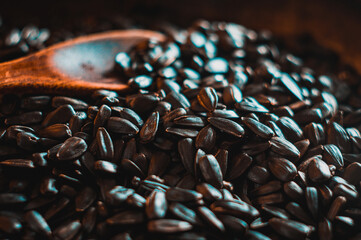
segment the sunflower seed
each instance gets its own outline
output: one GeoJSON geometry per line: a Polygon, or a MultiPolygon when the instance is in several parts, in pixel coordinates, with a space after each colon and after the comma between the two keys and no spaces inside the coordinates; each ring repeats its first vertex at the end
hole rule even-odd
{"type": "Polygon", "coordinates": [[[131,122],[128,120],[122,118],[116,117],[110,117],[107,123],[107,129],[111,132],[122,134],[127,134],[131,135],[136,134],[139,132],[139,128],[131,122]]]}
{"type": "Polygon", "coordinates": [[[255,120],[251,118],[244,117],[243,119],[242,117],[242,122],[252,131],[257,135],[263,138],[268,139],[269,139],[275,135],[272,129],[256,120],[255,120]]]}
{"type": "Polygon", "coordinates": [[[148,198],[146,202],[146,206],[145,210],[148,217],[148,218],[152,219],[157,218],[161,218],[165,217],[168,207],[166,198],[166,194],[162,191],[158,190],[154,190],[148,198]]]}
{"type": "Polygon", "coordinates": [[[195,145],[196,148],[202,148],[204,151],[209,152],[212,150],[215,145],[216,141],[216,131],[210,126],[212,125],[209,125],[200,130],[196,138],[195,145]]]}
{"type": "Polygon", "coordinates": [[[213,155],[207,154],[199,159],[199,165],[203,178],[204,176],[205,181],[217,188],[221,188],[223,185],[223,178],[221,170],[219,165],[216,159],[213,155]]]}
{"type": "Polygon", "coordinates": [[[288,220],[276,218],[273,218],[269,220],[269,222],[270,226],[278,233],[281,235],[290,239],[304,239],[308,237],[311,233],[312,229],[308,226],[302,223],[292,220],[288,220]]]}
{"type": "Polygon", "coordinates": [[[213,126],[227,133],[237,137],[241,137],[244,135],[244,131],[243,127],[234,121],[228,119],[215,117],[209,117],[208,120],[213,126]]]}
{"type": "Polygon", "coordinates": [[[113,160],[114,156],[114,147],[113,142],[109,134],[105,128],[101,127],[99,127],[96,134],[96,141],[97,141],[99,157],[102,159],[107,160],[113,160]]]}
{"type": "Polygon", "coordinates": [[[80,157],[86,150],[87,146],[86,142],[82,139],[77,137],[71,137],[66,140],[60,147],[57,153],[56,154],[57,159],[61,161],[66,161],[73,160],[80,157]]]}
{"type": "Polygon", "coordinates": [[[176,220],[172,219],[160,219],[158,220],[152,220],[148,222],[147,227],[148,231],[152,232],[165,233],[176,233],[188,231],[192,229],[192,225],[189,223],[185,221],[176,220]]]}
{"type": "Polygon", "coordinates": [[[294,179],[297,173],[297,169],[295,165],[291,162],[288,160],[284,158],[272,158],[268,163],[269,168],[273,175],[280,180],[286,182],[291,180],[294,179]]]}
{"type": "Polygon", "coordinates": [[[27,223],[32,230],[50,238],[52,234],[52,232],[47,222],[39,212],[35,211],[30,211],[25,214],[24,218],[27,223]]]}
{"type": "Polygon", "coordinates": [[[203,220],[205,221],[214,228],[222,232],[226,231],[225,230],[225,228],[223,224],[212,211],[208,208],[204,206],[200,206],[202,207],[198,207],[198,211],[203,220]]]}

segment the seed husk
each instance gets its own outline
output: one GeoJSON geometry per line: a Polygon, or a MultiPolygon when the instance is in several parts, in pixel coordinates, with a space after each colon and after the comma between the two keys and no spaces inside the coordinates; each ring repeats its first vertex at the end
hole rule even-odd
{"type": "Polygon", "coordinates": [[[333,231],[331,222],[326,218],[324,218],[319,222],[318,227],[318,237],[322,240],[329,240],[333,239],[333,231]]]}
{"type": "Polygon", "coordinates": [[[57,153],[56,154],[56,158],[61,161],[66,161],[73,160],[78,158],[86,151],[88,146],[87,146],[86,142],[82,139],[77,137],[71,137],[66,140],[60,147],[57,153]]]}
{"type": "Polygon", "coordinates": [[[223,185],[223,178],[221,170],[217,160],[216,159],[213,155],[207,154],[199,159],[199,164],[202,175],[204,177],[205,181],[217,188],[221,188],[223,185]]]}
{"type": "Polygon", "coordinates": [[[327,180],[331,177],[331,173],[328,165],[322,160],[317,158],[313,158],[309,164],[308,163],[308,167],[307,172],[310,179],[315,182],[323,182],[327,180]]]}
{"type": "Polygon", "coordinates": [[[157,218],[164,218],[166,214],[168,207],[167,201],[166,199],[166,195],[163,191],[155,190],[154,190],[148,198],[146,202],[146,205],[145,210],[148,217],[148,218],[152,219],[157,218]]]}
{"type": "Polygon", "coordinates": [[[293,215],[294,217],[303,222],[312,225],[316,224],[315,223],[313,219],[307,213],[298,203],[294,202],[289,202],[285,207],[287,211],[293,215]]]}
{"type": "Polygon", "coordinates": [[[216,141],[216,131],[211,127],[213,126],[209,125],[200,130],[196,138],[195,145],[196,148],[202,148],[204,151],[209,152],[212,150],[215,145],[216,141]]]}
{"type": "Polygon", "coordinates": [[[217,200],[218,200],[222,199],[222,195],[220,191],[212,186],[212,185],[205,183],[203,183],[196,186],[196,190],[203,195],[203,197],[206,201],[213,202],[217,200]]]}
{"type": "Polygon", "coordinates": [[[200,206],[202,207],[198,207],[198,211],[201,218],[214,228],[222,232],[226,231],[225,230],[225,228],[223,224],[212,211],[208,208],[204,206],[200,206]]]}
{"type": "Polygon", "coordinates": [[[0,229],[4,232],[10,234],[14,234],[19,232],[21,231],[23,227],[20,221],[17,219],[13,217],[9,216],[1,216],[0,214],[0,224],[1,222],[0,229]]]}
{"type": "Polygon", "coordinates": [[[314,187],[307,187],[305,192],[306,202],[308,208],[314,219],[317,219],[319,212],[319,201],[317,189],[314,187]]]}
{"type": "Polygon", "coordinates": [[[140,211],[128,210],[126,210],[118,213],[111,217],[106,220],[106,223],[110,225],[133,225],[141,223],[143,223],[145,219],[144,213],[140,211]]]}
{"type": "Polygon", "coordinates": [[[142,128],[139,133],[140,134],[140,138],[143,143],[147,143],[153,140],[158,130],[159,118],[159,113],[157,112],[153,112],[144,124],[142,128]]]}
{"type": "Polygon", "coordinates": [[[196,201],[202,199],[202,194],[192,190],[183,189],[181,188],[174,187],[172,188],[167,189],[166,193],[166,197],[168,201],[179,202],[187,202],[196,201]]]}
{"type": "Polygon", "coordinates": [[[276,123],[283,133],[287,140],[288,139],[292,142],[296,142],[301,140],[305,137],[303,137],[303,132],[299,126],[295,121],[288,117],[281,117],[276,123]]]}
{"type": "Polygon", "coordinates": [[[180,203],[174,202],[169,205],[169,211],[177,217],[184,221],[186,221],[192,224],[197,225],[195,224],[200,224],[200,221],[197,216],[196,212],[182,204],[180,203]]]}
{"type": "Polygon", "coordinates": [[[323,156],[323,160],[327,163],[336,166],[337,169],[342,168],[344,164],[343,157],[340,150],[336,145],[332,144],[326,144],[328,145],[323,145],[323,149],[324,149],[322,156],[323,156]]]}
{"type": "Polygon", "coordinates": [[[243,127],[234,121],[228,119],[216,117],[209,117],[208,120],[210,123],[210,124],[219,129],[227,133],[237,137],[241,137],[244,135],[244,131],[243,127]]]}
{"type": "Polygon", "coordinates": [[[288,220],[277,218],[273,218],[269,220],[269,222],[270,226],[278,233],[281,235],[290,239],[304,239],[310,235],[312,229],[308,226],[300,222],[299,222],[292,220],[288,220]]]}
{"type": "Polygon", "coordinates": [[[197,96],[198,101],[201,105],[203,107],[208,111],[212,112],[216,107],[218,102],[218,96],[215,90],[211,87],[204,87],[206,88],[202,88],[197,96]]]}
{"type": "Polygon", "coordinates": [[[95,200],[96,198],[96,193],[93,189],[89,187],[85,187],[84,189],[79,192],[75,199],[76,211],[81,212],[85,211],[95,200]]]}
{"type": "Polygon", "coordinates": [[[33,161],[28,159],[9,159],[7,160],[1,161],[0,164],[4,166],[10,167],[21,168],[29,168],[27,169],[35,168],[33,161]]]}
{"type": "Polygon", "coordinates": [[[343,174],[343,178],[348,182],[351,184],[356,185],[361,181],[361,173],[360,175],[361,169],[361,164],[357,162],[356,162],[349,164],[345,169],[345,170],[343,174]]]}
{"type": "Polygon", "coordinates": [[[58,123],[65,123],[70,120],[70,119],[75,113],[74,109],[71,105],[67,104],[65,105],[63,105],[57,108],[53,111],[48,114],[45,118],[42,123],[42,126],[45,127],[58,123]]]}
{"type": "Polygon", "coordinates": [[[98,147],[98,152],[100,159],[109,160],[113,160],[114,158],[114,147],[113,142],[109,134],[105,128],[101,127],[99,127],[96,135],[96,139],[98,147]]]}
{"type": "Polygon", "coordinates": [[[35,211],[28,211],[24,217],[24,218],[31,229],[32,229],[36,232],[48,237],[48,238],[51,237],[52,233],[52,232],[47,222],[39,212],[35,211]]]}
{"type": "Polygon", "coordinates": [[[244,117],[243,119],[242,117],[242,122],[252,131],[257,135],[263,138],[268,139],[272,138],[275,135],[272,129],[256,120],[255,120],[251,118],[244,117]]]}
{"type": "Polygon", "coordinates": [[[272,137],[270,140],[271,146],[271,150],[276,153],[286,157],[289,157],[293,159],[298,159],[300,156],[300,151],[290,142],[283,138],[277,137],[272,137]]]}
{"type": "Polygon", "coordinates": [[[223,91],[223,100],[226,105],[231,105],[242,101],[242,97],[243,98],[241,90],[235,85],[234,84],[230,84],[230,85],[224,88],[223,91]]]}
{"type": "Polygon", "coordinates": [[[284,158],[272,158],[268,163],[269,168],[273,175],[280,180],[286,182],[291,180],[294,179],[297,173],[297,169],[295,165],[290,161],[284,158]]]}
{"type": "Polygon", "coordinates": [[[80,222],[76,220],[77,221],[71,221],[70,223],[64,224],[56,228],[53,233],[54,236],[59,239],[71,239],[76,236],[76,235],[81,229],[81,224],[80,222]]]}
{"type": "Polygon", "coordinates": [[[293,181],[288,182],[284,183],[283,188],[283,189],[287,196],[297,201],[299,201],[303,198],[304,194],[304,192],[302,188],[295,182],[293,181]]]}
{"type": "Polygon", "coordinates": [[[192,229],[193,228],[191,224],[185,221],[176,220],[172,219],[160,219],[158,220],[152,220],[148,222],[147,227],[148,231],[152,232],[165,233],[176,233],[188,231],[192,229]]]}
{"type": "Polygon", "coordinates": [[[129,134],[131,135],[136,134],[139,132],[139,128],[131,122],[130,121],[123,118],[117,117],[110,117],[108,121],[107,122],[107,129],[111,132],[122,134],[129,134]]]}
{"type": "Polygon", "coordinates": [[[253,162],[253,158],[249,156],[249,155],[245,153],[240,153],[242,154],[239,154],[234,158],[232,162],[232,166],[229,169],[227,176],[227,180],[233,180],[237,178],[243,174],[249,167],[252,163],[253,162]]]}

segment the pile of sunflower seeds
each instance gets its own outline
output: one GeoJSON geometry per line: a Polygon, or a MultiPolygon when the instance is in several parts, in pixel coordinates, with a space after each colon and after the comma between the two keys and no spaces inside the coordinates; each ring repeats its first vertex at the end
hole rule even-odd
{"type": "Polygon", "coordinates": [[[115,59],[119,75],[126,79],[134,93],[125,96],[106,90],[95,91],[89,98],[80,99],[67,96],[27,95],[4,95],[1,102],[0,157],[0,237],[7,239],[267,239],[359,239],[361,224],[361,133],[361,105],[356,94],[348,85],[335,77],[317,73],[304,65],[302,59],[281,50],[269,32],[257,32],[232,23],[197,21],[187,30],[168,29],[166,41],[161,43],[151,40],[139,44],[127,53],[119,53],[115,59]]]}

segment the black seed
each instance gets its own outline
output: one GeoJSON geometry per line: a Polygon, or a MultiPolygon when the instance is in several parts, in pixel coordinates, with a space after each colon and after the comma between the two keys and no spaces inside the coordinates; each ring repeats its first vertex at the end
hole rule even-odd
{"type": "Polygon", "coordinates": [[[86,233],[90,233],[94,228],[97,218],[97,209],[94,207],[90,207],[85,213],[83,216],[81,223],[82,223],[83,228],[86,233]]]}
{"type": "Polygon", "coordinates": [[[111,132],[122,134],[132,134],[130,135],[136,134],[139,132],[139,128],[131,122],[128,120],[122,118],[116,117],[110,117],[107,123],[107,129],[111,132]]]}
{"type": "Polygon", "coordinates": [[[148,171],[148,175],[153,175],[162,176],[167,169],[167,168],[169,165],[170,161],[170,157],[167,153],[159,151],[155,152],[154,152],[150,161],[148,171]]]}
{"type": "Polygon", "coordinates": [[[259,212],[256,208],[244,202],[240,201],[234,201],[220,200],[211,204],[211,209],[214,213],[219,214],[223,214],[230,215],[241,218],[247,222],[253,221],[254,220],[258,217],[260,213],[259,212]]]}
{"type": "Polygon", "coordinates": [[[314,219],[317,219],[319,212],[319,206],[318,193],[316,188],[314,187],[307,187],[305,192],[306,202],[308,208],[312,215],[314,219]]]}
{"type": "Polygon", "coordinates": [[[143,121],[141,117],[134,111],[132,109],[121,107],[115,106],[117,107],[112,107],[112,111],[114,112],[120,117],[130,121],[131,122],[135,125],[139,127],[140,127],[143,125],[143,121]]]}
{"type": "Polygon", "coordinates": [[[329,240],[333,239],[333,231],[331,222],[328,219],[324,218],[319,222],[318,227],[318,236],[320,240],[329,240]]]}
{"type": "Polygon", "coordinates": [[[52,98],[52,107],[56,108],[67,104],[71,105],[74,109],[75,110],[85,110],[88,108],[88,104],[85,102],[81,100],[64,96],[56,96],[52,98]]]}
{"type": "Polygon", "coordinates": [[[323,159],[326,163],[334,165],[337,169],[342,168],[344,164],[343,157],[340,150],[337,146],[332,144],[327,144],[329,145],[323,145],[323,150],[324,148],[323,155],[323,159]]]}
{"type": "Polygon", "coordinates": [[[248,172],[247,177],[247,178],[252,181],[259,184],[264,184],[269,180],[270,176],[270,175],[269,171],[265,168],[261,166],[252,166],[248,172]]]}
{"type": "Polygon", "coordinates": [[[95,200],[97,195],[95,191],[91,188],[89,187],[85,187],[84,189],[79,192],[75,199],[76,211],[81,212],[85,211],[95,200]]]}
{"type": "Polygon", "coordinates": [[[297,173],[297,169],[295,165],[293,163],[286,159],[282,158],[272,158],[268,163],[268,164],[270,170],[274,176],[282,181],[286,182],[291,180],[294,179],[297,173]]]}
{"type": "Polygon", "coordinates": [[[157,220],[152,220],[148,222],[147,228],[149,232],[168,233],[176,233],[188,231],[192,229],[192,225],[189,223],[185,221],[176,220],[170,219],[161,219],[157,220]]]}
{"type": "Polygon", "coordinates": [[[299,126],[295,121],[288,117],[281,117],[276,123],[278,126],[282,131],[284,135],[285,136],[292,142],[294,142],[299,141],[303,139],[303,132],[299,126]]]}
{"type": "Polygon", "coordinates": [[[215,157],[217,160],[221,169],[223,177],[224,176],[226,176],[227,169],[228,163],[228,151],[224,149],[221,148],[216,152],[215,157]]]}
{"type": "Polygon", "coordinates": [[[152,219],[157,218],[164,218],[166,214],[168,206],[166,198],[166,194],[162,191],[158,190],[154,190],[150,195],[148,198],[146,202],[146,206],[145,210],[148,217],[148,218],[152,219]]]}
{"type": "Polygon", "coordinates": [[[72,132],[69,127],[65,124],[55,124],[39,130],[38,129],[37,133],[39,136],[49,138],[61,139],[65,139],[72,136],[72,132]]]}
{"type": "Polygon", "coordinates": [[[225,228],[223,224],[210,209],[204,206],[200,206],[202,207],[198,207],[198,211],[202,219],[207,222],[207,224],[211,225],[214,228],[220,231],[224,232],[225,230],[225,228]]]}
{"type": "Polygon", "coordinates": [[[241,137],[244,135],[244,131],[243,127],[234,121],[225,118],[213,117],[209,117],[208,120],[213,126],[225,132],[235,136],[237,137],[241,137]]]}
{"type": "Polygon", "coordinates": [[[211,112],[216,108],[218,101],[218,96],[215,90],[216,89],[214,89],[210,87],[205,87],[207,88],[202,88],[197,96],[198,101],[202,107],[206,109],[207,111],[211,112]]]}
{"type": "Polygon", "coordinates": [[[75,113],[74,109],[71,105],[67,104],[59,107],[55,110],[49,113],[45,118],[42,123],[42,126],[45,127],[58,123],[64,123],[68,122],[73,115],[75,115],[75,113]]]}
{"type": "Polygon", "coordinates": [[[237,178],[243,174],[249,167],[252,163],[253,160],[252,157],[251,157],[245,153],[241,153],[234,157],[236,158],[232,159],[230,168],[228,168],[227,179],[229,180],[233,180],[237,178]]]}
{"type": "Polygon", "coordinates": [[[9,159],[7,160],[1,161],[0,164],[4,166],[19,168],[35,168],[34,164],[32,160],[24,159],[9,159]]]}
{"type": "Polygon", "coordinates": [[[204,151],[209,152],[212,150],[215,145],[216,141],[216,131],[211,127],[213,126],[209,125],[200,130],[196,138],[195,144],[196,148],[202,148],[204,151]]]}
{"type": "Polygon", "coordinates": [[[72,222],[62,225],[56,228],[53,233],[54,236],[59,239],[70,239],[74,238],[77,233],[81,230],[81,223],[78,221],[72,221],[72,222]]]}
{"type": "Polygon", "coordinates": [[[275,135],[272,129],[256,120],[251,118],[245,117],[243,119],[242,117],[242,122],[253,132],[257,135],[263,138],[268,139],[269,139],[275,135]]]}
{"type": "Polygon", "coordinates": [[[222,195],[220,191],[215,188],[211,185],[206,183],[203,183],[198,185],[197,184],[196,189],[197,191],[202,194],[204,199],[209,202],[214,202],[214,201],[222,199],[222,195]]]}
{"type": "Polygon", "coordinates": [[[186,221],[192,224],[196,224],[194,225],[200,224],[200,221],[197,216],[196,212],[182,204],[180,203],[174,202],[169,205],[169,211],[174,215],[180,219],[184,221],[186,221]]]}
{"type": "Polygon", "coordinates": [[[263,195],[275,192],[281,189],[282,187],[282,186],[281,182],[277,180],[274,180],[258,187],[253,190],[253,194],[257,196],[259,195],[263,195]]]}
{"type": "Polygon", "coordinates": [[[302,188],[295,182],[293,181],[289,181],[291,182],[284,183],[283,189],[285,193],[286,193],[288,197],[292,198],[294,200],[299,201],[303,198],[304,194],[304,192],[302,188]]]}
{"type": "Polygon", "coordinates": [[[60,147],[56,155],[57,159],[61,161],[66,161],[73,160],[80,157],[87,150],[87,146],[86,142],[82,139],[77,137],[72,137],[68,139],[60,146],[60,147]]]}
{"type": "Polygon", "coordinates": [[[118,166],[116,164],[106,161],[103,160],[99,160],[94,163],[94,170],[105,173],[113,174],[117,173],[118,169],[118,166]]]}
{"type": "Polygon", "coordinates": [[[269,222],[270,226],[278,233],[281,235],[290,239],[303,239],[307,238],[310,235],[312,228],[302,223],[292,220],[288,220],[276,218],[273,218],[269,220],[269,222]]]}
{"type": "Polygon", "coordinates": [[[313,225],[315,224],[312,218],[307,213],[298,203],[294,202],[289,202],[285,207],[287,211],[293,215],[294,217],[303,222],[308,224],[313,225]]]}
{"type": "Polygon", "coordinates": [[[221,188],[223,185],[223,178],[221,170],[219,165],[216,159],[213,155],[207,154],[199,159],[199,164],[202,175],[204,177],[205,181],[217,188],[221,188]]]}
{"type": "Polygon", "coordinates": [[[181,189],[183,188],[172,187],[174,188],[169,188],[166,192],[166,197],[168,201],[179,202],[189,202],[196,201],[202,199],[203,195],[193,190],[181,189]]]}
{"type": "Polygon", "coordinates": [[[276,153],[286,157],[289,157],[293,159],[297,159],[300,157],[300,153],[298,149],[290,142],[283,138],[277,137],[272,137],[270,141],[271,145],[271,150],[276,153]]]}
{"type": "Polygon", "coordinates": [[[108,160],[113,160],[114,158],[114,147],[113,142],[109,134],[105,128],[101,127],[99,127],[97,132],[96,135],[96,139],[98,147],[99,158],[101,159],[108,160]]]}
{"type": "Polygon", "coordinates": [[[241,90],[235,85],[234,84],[230,84],[230,85],[224,88],[223,93],[223,100],[226,105],[230,105],[241,102],[243,97],[242,94],[241,90]]]}
{"type": "Polygon", "coordinates": [[[24,125],[28,125],[40,123],[43,119],[43,115],[42,112],[38,111],[34,111],[32,112],[22,113],[22,114],[14,116],[7,117],[4,121],[5,124],[10,125],[17,125],[15,124],[24,125]]]}
{"type": "Polygon", "coordinates": [[[159,113],[157,112],[153,112],[144,124],[139,134],[140,138],[143,143],[147,143],[153,140],[158,130],[159,118],[159,113]]]}
{"type": "Polygon", "coordinates": [[[47,236],[49,239],[51,236],[52,232],[47,222],[39,212],[35,211],[30,211],[25,214],[24,218],[31,229],[41,234],[42,235],[47,236]]]}
{"type": "Polygon", "coordinates": [[[0,229],[4,232],[9,234],[13,234],[17,233],[21,231],[23,226],[22,225],[20,221],[14,217],[2,215],[0,215],[0,229]]]}
{"type": "Polygon", "coordinates": [[[196,130],[191,129],[187,129],[177,128],[169,127],[164,130],[168,133],[169,133],[183,137],[188,138],[194,138],[198,135],[198,131],[196,130]]]}

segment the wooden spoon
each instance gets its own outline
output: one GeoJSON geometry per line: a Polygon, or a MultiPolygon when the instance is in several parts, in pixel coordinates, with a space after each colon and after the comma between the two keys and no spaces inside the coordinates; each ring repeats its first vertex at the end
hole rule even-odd
{"type": "Polygon", "coordinates": [[[122,51],[126,51],[139,42],[148,39],[157,39],[162,42],[165,38],[163,34],[146,30],[123,30],[121,31],[112,31],[80,37],[57,44],[25,57],[0,64],[0,93],[19,91],[30,93],[40,92],[45,93],[61,93],[83,95],[88,93],[97,89],[107,89],[117,91],[125,91],[129,88],[117,77],[109,76],[114,67],[114,59],[117,53],[122,51]]]}

